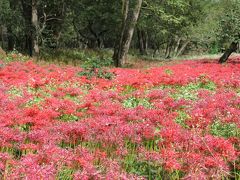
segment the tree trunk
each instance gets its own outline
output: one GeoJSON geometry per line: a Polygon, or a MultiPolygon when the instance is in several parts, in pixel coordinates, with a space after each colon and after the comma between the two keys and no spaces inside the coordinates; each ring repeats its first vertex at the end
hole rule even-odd
{"type": "Polygon", "coordinates": [[[125,11],[125,12],[122,31],[120,40],[119,45],[117,45],[115,50],[114,53],[113,60],[114,58],[114,63],[116,67],[122,67],[126,62],[127,56],[128,50],[129,52],[130,45],[132,38],[135,26],[137,22],[142,4],[142,0],[136,0],[136,2],[132,2],[132,1],[127,0],[124,2],[128,5],[124,8],[128,11],[125,11]],[[133,7],[130,6],[132,5],[133,7]]]}
{"type": "Polygon", "coordinates": [[[144,43],[144,51],[146,52],[144,52],[147,56],[148,52],[148,33],[146,32],[142,32],[144,33],[143,37],[144,43]]]}
{"type": "Polygon", "coordinates": [[[117,36],[117,40],[114,46],[114,51],[113,58],[115,66],[118,67],[118,63],[119,53],[120,46],[122,41],[122,36],[123,38],[124,33],[123,29],[125,28],[125,22],[126,22],[129,10],[129,0],[122,0],[123,4],[122,2],[122,25],[121,30],[122,28],[121,34],[118,38],[117,36]]]}
{"type": "Polygon", "coordinates": [[[1,47],[4,48],[4,36],[3,29],[3,25],[1,25],[1,47]]]}
{"type": "Polygon", "coordinates": [[[170,59],[171,58],[171,54],[173,45],[173,40],[171,39],[167,44],[165,55],[166,60],[167,59],[170,59]]]}
{"type": "Polygon", "coordinates": [[[137,29],[138,41],[139,51],[142,56],[144,53],[144,47],[143,43],[144,45],[142,34],[140,29],[137,29]]]}
{"type": "Polygon", "coordinates": [[[181,55],[183,53],[187,46],[190,42],[191,41],[186,41],[179,50],[176,56],[177,57],[181,55]]]}
{"type": "Polygon", "coordinates": [[[168,42],[166,47],[165,54],[165,58],[169,56],[169,47],[170,49],[169,44],[168,42]]]}
{"type": "Polygon", "coordinates": [[[15,43],[14,42],[14,38],[13,34],[12,29],[10,26],[7,30],[7,34],[8,44],[8,51],[13,51],[14,49],[15,43]]]}
{"type": "MultiPolygon", "coordinates": [[[[14,36],[11,22],[8,26],[7,24],[7,31],[8,47],[8,51],[13,51],[15,46],[14,36]]],[[[10,9],[11,11],[15,11],[16,9],[15,7],[16,1],[9,1],[10,9]]]]}
{"type": "Polygon", "coordinates": [[[31,36],[26,34],[25,37],[25,41],[23,50],[24,49],[29,55],[30,56],[34,55],[33,54],[32,44],[32,40],[31,36]]]}
{"type": "Polygon", "coordinates": [[[148,40],[147,35],[143,30],[137,29],[138,41],[139,47],[139,51],[141,55],[147,55],[148,42],[147,42],[148,40]]]}
{"type": "Polygon", "coordinates": [[[226,50],[226,51],[219,60],[219,63],[223,63],[227,61],[231,54],[237,50],[237,47],[238,43],[234,42],[232,42],[229,48],[229,49],[226,50]]]}
{"type": "Polygon", "coordinates": [[[174,56],[177,56],[178,50],[181,42],[181,38],[178,38],[176,46],[174,52],[174,56]]]}
{"type": "Polygon", "coordinates": [[[39,26],[38,21],[38,15],[37,4],[37,0],[32,0],[32,23],[33,29],[32,33],[33,47],[34,52],[33,53],[34,56],[38,57],[39,55],[40,50],[39,45],[39,39],[38,32],[39,34],[38,30],[39,26]]]}
{"type": "Polygon", "coordinates": [[[25,22],[25,50],[27,50],[29,55],[32,56],[33,54],[33,41],[32,36],[33,38],[32,33],[32,6],[31,6],[32,4],[30,0],[21,0],[22,7],[22,11],[25,22]]]}

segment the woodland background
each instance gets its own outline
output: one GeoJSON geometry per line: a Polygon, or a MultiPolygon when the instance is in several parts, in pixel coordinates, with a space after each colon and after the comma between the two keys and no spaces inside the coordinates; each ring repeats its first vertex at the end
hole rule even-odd
{"type": "Polygon", "coordinates": [[[138,0],[132,1],[124,0],[37,0],[0,0],[0,46],[6,51],[10,51],[16,50],[19,52],[47,60],[53,59],[62,60],[67,62],[72,59],[78,61],[94,56],[98,56],[98,59],[109,61],[115,60],[115,66],[122,66],[126,64],[127,54],[139,57],[142,59],[169,59],[184,55],[218,54],[226,51],[225,57],[221,61],[226,61],[228,56],[233,52],[239,50],[240,14],[239,16],[240,2],[237,0],[138,0]]]}

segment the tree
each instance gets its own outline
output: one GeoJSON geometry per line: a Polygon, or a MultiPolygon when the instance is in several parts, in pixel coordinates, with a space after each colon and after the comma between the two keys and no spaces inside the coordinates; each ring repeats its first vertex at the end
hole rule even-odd
{"type": "Polygon", "coordinates": [[[227,61],[231,54],[236,51],[238,46],[238,42],[240,41],[240,15],[239,11],[240,7],[240,2],[237,0],[232,0],[227,2],[224,2],[228,4],[228,5],[226,8],[225,12],[221,19],[219,24],[220,30],[219,34],[220,34],[221,41],[226,42],[226,41],[231,43],[229,47],[221,57],[219,60],[219,63],[223,63],[227,61]]]}
{"type": "Polygon", "coordinates": [[[59,37],[61,33],[62,27],[63,22],[66,15],[66,10],[67,2],[63,1],[38,0],[21,0],[23,17],[24,17],[25,23],[26,44],[26,47],[29,51],[29,55],[34,56],[38,56],[40,52],[40,47],[46,46],[49,48],[56,47],[58,42],[59,37]]]}
{"type": "Polygon", "coordinates": [[[147,0],[144,1],[139,21],[137,26],[140,31],[145,33],[137,39],[141,40],[139,43],[140,53],[141,54],[147,54],[143,52],[146,51],[144,46],[140,46],[142,43],[142,36],[146,36],[148,48],[153,49],[153,56],[160,50],[161,50],[165,57],[168,58],[180,55],[184,52],[188,45],[192,42],[190,34],[190,29],[198,23],[201,19],[203,15],[202,11],[204,3],[207,1],[205,0],[187,0],[161,1],[147,0]]]}
{"type": "Polygon", "coordinates": [[[22,39],[22,35],[21,34],[23,30],[23,28],[22,23],[23,25],[23,20],[21,12],[19,8],[19,3],[18,1],[10,0],[4,0],[0,1],[0,19],[1,33],[1,37],[2,45],[7,44],[6,47],[6,48],[8,51],[12,51],[14,48],[18,46],[18,47],[21,46],[22,39]],[[6,30],[7,43],[4,43],[4,35],[2,30],[6,29],[4,30],[6,30]]]}
{"type": "Polygon", "coordinates": [[[123,3],[124,11],[123,16],[123,20],[122,24],[123,24],[119,43],[115,46],[114,55],[113,54],[114,63],[116,67],[122,67],[126,62],[127,56],[135,27],[136,24],[138,20],[140,11],[142,4],[142,0],[138,0],[132,1],[128,0],[124,0],[123,3]]]}
{"type": "Polygon", "coordinates": [[[38,10],[38,1],[36,0],[32,0],[32,24],[33,28],[32,33],[33,51],[34,50],[33,52],[34,56],[38,57],[40,52],[39,43],[39,27],[38,10]]]}
{"type": "Polygon", "coordinates": [[[0,12],[1,38],[3,49],[11,51],[15,48],[20,51],[32,55],[37,55],[41,52],[50,52],[54,49],[76,48],[81,49],[87,48],[92,49],[114,49],[114,53],[113,57],[116,66],[123,66],[126,62],[128,52],[130,48],[139,50],[139,54],[146,56],[152,55],[153,58],[157,54],[159,58],[170,58],[185,54],[194,50],[205,52],[214,49],[214,52],[218,53],[221,46],[227,43],[231,45],[222,58],[223,62],[236,48],[236,44],[238,40],[239,24],[239,14],[236,13],[239,7],[233,7],[240,3],[236,0],[164,0],[160,1],[152,0],[91,0],[71,0],[67,1],[63,0],[0,0],[0,12]]]}
{"type": "Polygon", "coordinates": [[[100,0],[102,1],[96,0],[92,1],[86,0],[75,0],[71,5],[71,12],[72,12],[69,16],[72,22],[75,31],[81,44],[83,44],[89,48],[96,49],[111,47],[113,46],[114,38],[115,34],[117,30],[117,23],[118,25],[120,20],[119,16],[121,5],[118,0],[100,0]]]}

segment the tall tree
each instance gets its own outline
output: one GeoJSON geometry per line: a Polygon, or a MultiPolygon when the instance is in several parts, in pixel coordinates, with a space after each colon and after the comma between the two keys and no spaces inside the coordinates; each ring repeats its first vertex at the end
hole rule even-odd
{"type": "Polygon", "coordinates": [[[121,67],[126,63],[128,51],[129,51],[130,46],[134,30],[139,17],[141,6],[142,8],[142,0],[138,0],[132,1],[128,0],[124,0],[123,3],[124,10],[123,11],[123,24],[119,43],[115,46],[114,55],[113,54],[114,63],[116,67],[121,67]]]}
{"type": "Polygon", "coordinates": [[[91,1],[87,0],[75,0],[71,5],[71,10],[72,12],[69,17],[72,18],[72,22],[75,31],[78,36],[78,40],[83,44],[89,48],[97,49],[104,48],[111,48],[113,45],[115,34],[117,30],[116,25],[117,23],[118,25],[120,20],[119,16],[121,4],[118,0],[95,0],[91,1]]]}
{"type": "Polygon", "coordinates": [[[8,51],[12,51],[17,45],[21,44],[21,34],[23,30],[23,25],[22,27],[23,21],[23,20],[21,12],[19,8],[19,1],[9,0],[1,0],[0,3],[0,23],[1,29],[5,31],[7,33],[6,34],[2,34],[4,33],[2,30],[1,35],[2,46],[5,43],[8,51]],[[4,43],[4,36],[6,35],[7,41],[8,42],[4,43]]]}
{"type": "MultiPolygon", "coordinates": [[[[145,33],[141,35],[147,37],[147,44],[149,48],[154,50],[152,55],[155,55],[160,49],[162,54],[165,48],[164,55],[165,57],[169,58],[169,57],[181,55],[192,41],[189,35],[189,29],[197,24],[201,18],[203,13],[201,11],[203,7],[203,1],[205,2],[207,0],[178,0],[164,1],[146,0],[143,5],[139,20],[137,25],[138,29],[145,33]]],[[[142,49],[144,49],[143,42],[144,38],[141,38],[141,36],[138,36],[139,42],[140,54],[144,54],[142,49]]]]}
{"type": "Polygon", "coordinates": [[[30,0],[21,0],[22,10],[23,17],[24,19],[25,24],[24,28],[25,26],[24,32],[26,40],[25,41],[25,49],[28,50],[28,53],[31,57],[33,54],[33,36],[32,29],[33,31],[32,26],[32,1],[30,0]]]}
{"type": "Polygon", "coordinates": [[[32,24],[33,28],[32,33],[33,51],[34,49],[33,54],[34,56],[38,57],[40,51],[39,44],[39,30],[38,32],[39,27],[38,12],[38,1],[36,0],[32,0],[32,24]]]}
{"type": "Polygon", "coordinates": [[[227,61],[231,54],[237,50],[238,44],[240,40],[240,15],[239,11],[240,7],[240,3],[239,0],[231,0],[225,3],[229,4],[228,5],[226,8],[226,10],[220,21],[220,36],[222,41],[230,42],[230,46],[229,47],[221,57],[219,60],[219,63],[223,63],[227,61]]]}

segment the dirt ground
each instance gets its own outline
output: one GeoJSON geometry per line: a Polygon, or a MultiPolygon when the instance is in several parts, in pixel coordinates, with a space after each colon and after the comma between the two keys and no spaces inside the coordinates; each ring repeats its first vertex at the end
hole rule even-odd
{"type": "MultiPolygon", "coordinates": [[[[221,54],[218,55],[212,55],[194,56],[189,56],[170,59],[166,60],[167,59],[159,60],[151,60],[135,59],[131,59],[128,64],[127,67],[136,69],[140,69],[153,67],[157,67],[165,65],[172,65],[180,63],[185,60],[209,60],[216,61],[216,63],[221,56],[221,54]]],[[[235,54],[232,55],[227,62],[231,61],[231,63],[240,63],[240,54],[235,53],[235,54]]]]}
{"type": "MultiPolygon", "coordinates": [[[[147,68],[156,67],[167,65],[172,65],[180,63],[185,60],[212,60],[217,62],[221,55],[204,55],[202,56],[191,56],[181,57],[173,59],[152,60],[147,60],[136,58],[130,58],[129,57],[128,62],[125,67],[126,68],[139,69],[143,69],[147,68]]],[[[61,66],[67,66],[65,65],[76,66],[81,66],[81,64],[76,61],[71,61],[65,62],[59,61],[49,62],[42,60],[33,60],[37,63],[42,65],[53,64],[61,66]]],[[[233,54],[228,62],[230,61],[233,63],[238,63],[240,56],[240,54],[233,54]]]]}

